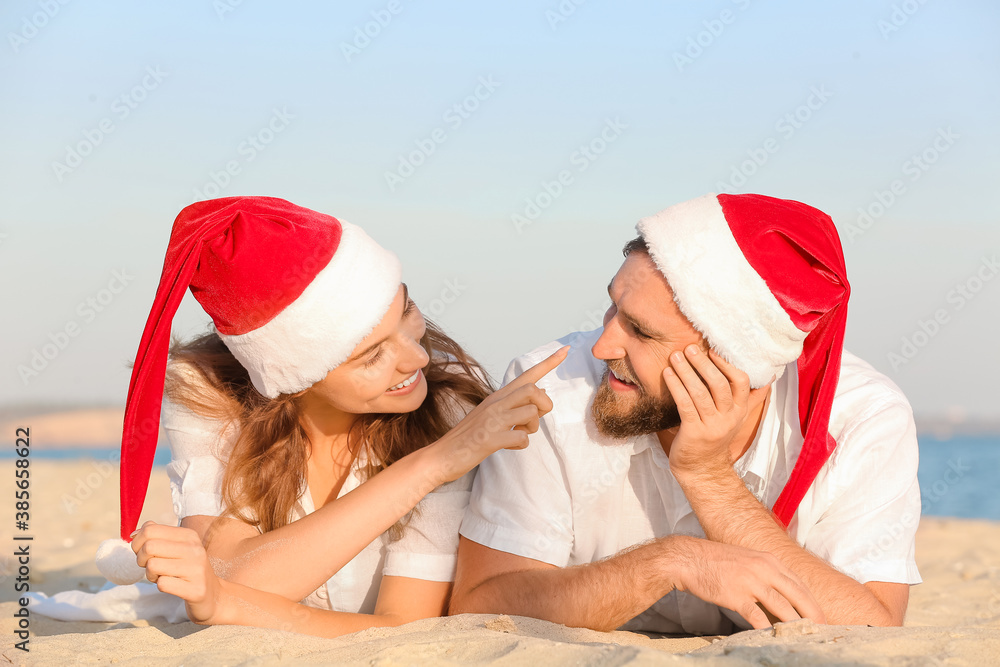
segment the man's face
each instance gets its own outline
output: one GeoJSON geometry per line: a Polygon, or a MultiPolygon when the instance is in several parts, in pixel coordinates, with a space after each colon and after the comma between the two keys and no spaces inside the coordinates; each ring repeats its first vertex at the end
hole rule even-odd
{"type": "Polygon", "coordinates": [[[681,424],[676,405],[665,384],[662,371],[669,366],[669,355],[693,344],[707,351],[703,336],[690,324],[677,307],[668,284],[648,254],[642,251],[632,251],[608,287],[612,304],[604,318],[604,331],[592,348],[594,357],[605,361],[607,366],[593,403],[593,414],[599,432],[615,438],[628,438],[677,427],[681,424]]]}

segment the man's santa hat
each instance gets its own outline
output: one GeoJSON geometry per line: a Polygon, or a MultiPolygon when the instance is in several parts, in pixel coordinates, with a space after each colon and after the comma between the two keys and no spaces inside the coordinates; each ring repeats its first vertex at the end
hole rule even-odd
{"type": "Polygon", "coordinates": [[[188,287],[210,317],[221,339],[248,372],[254,388],[269,399],[309,388],[348,358],[354,347],[376,327],[392,303],[400,286],[401,266],[396,256],[378,245],[358,227],[280,199],[265,197],[232,197],[194,203],[181,211],[173,225],[159,285],[137,352],[127,399],[121,449],[121,538],[127,541],[136,527],[146,493],[157,442],[172,319],[188,287]]]}
{"type": "Polygon", "coordinates": [[[669,282],[677,307],[718,353],[749,376],[752,387],[760,387],[781,376],[787,363],[798,362],[798,410],[803,446],[787,483],[772,510],[786,527],[811,484],[837,444],[828,431],[831,408],[839,376],[850,291],[840,239],[829,215],[799,202],[757,195],[708,195],[667,208],[639,222],[636,228],[646,243],[653,261],[669,282]]]}

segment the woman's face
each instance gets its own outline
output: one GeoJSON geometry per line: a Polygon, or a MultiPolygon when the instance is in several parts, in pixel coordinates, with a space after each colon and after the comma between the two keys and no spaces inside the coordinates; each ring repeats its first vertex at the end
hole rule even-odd
{"type": "Polygon", "coordinates": [[[394,301],[375,329],[357,345],[348,359],[330,372],[325,378],[308,389],[303,397],[311,404],[321,402],[342,412],[353,414],[376,413],[402,413],[416,410],[427,396],[427,383],[422,369],[429,363],[428,354],[420,343],[426,331],[426,325],[422,315],[408,295],[405,284],[400,286],[394,301]]]}

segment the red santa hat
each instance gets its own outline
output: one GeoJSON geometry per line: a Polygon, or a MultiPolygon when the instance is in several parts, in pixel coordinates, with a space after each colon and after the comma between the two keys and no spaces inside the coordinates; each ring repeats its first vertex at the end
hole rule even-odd
{"type": "Polygon", "coordinates": [[[273,197],[232,197],[194,203],[181,211],[174,222],[159,284],[136,356],[126,405],[121,454],[121,538],[127,541],[137,524],[146,493],[157,440],[172,319],[188,287],[210,317],[223,342],[246,369],[256,390],[270,398],[307,389],[348,358],[356,345],[376,327],[393,301],[400,285],[401,267],[396,256],[378,245],[359,227],[273,197]]]}
{"type": "Polygon", "coordinates": [[[752,387],[764,386],[775,376],[780,377],[788,363],[797,362],[799,422],[804,441],[797,462],[772,512],[787,527],[804,495],[837,444],[828,431],[831,408],[839,376],[850,291],[841,244],[830,216],[799,202],[757,195],[707,195],[675,205],[640,221],[636,228],[646,242],[652,259],[668,281],[679,309],[720,355],[748,374],[752,387]]]}

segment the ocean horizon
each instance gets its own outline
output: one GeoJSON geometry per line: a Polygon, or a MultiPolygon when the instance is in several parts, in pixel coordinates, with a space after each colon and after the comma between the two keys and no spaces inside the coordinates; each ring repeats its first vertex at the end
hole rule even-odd
{"type": "MultiPolygon", "coordinates": [[[[920,459],[918,472],[922,501],[922,515],[975,519],[1000,520],[1000,436],[957,436],[940,440],[931,434],[919,436],[920,459]]],[[[117,462],[119,458],[118,447],[68,447],[56,449],[34,449],[31,455],[34,460],[58,460],[63,461],[86,460],[117,462]]],[[[166,466],[170,461],[170,450],[161,444],[156,451],[154,466],[166,466]]],[[[14,458],[14,450],[2,450],[0,460],[14,458]]]]}

